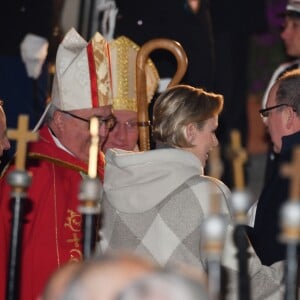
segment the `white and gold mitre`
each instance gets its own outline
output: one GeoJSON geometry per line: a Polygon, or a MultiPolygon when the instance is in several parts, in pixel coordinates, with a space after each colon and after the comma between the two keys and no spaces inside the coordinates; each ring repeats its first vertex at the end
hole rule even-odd
{"type": "Polygon", "coordinates": [[[88,43],[72,28],[65,36],[58,48],[56,59],[56,71],[53,84],[51,102],[60,109],[67,110],[94,108],[112,104],[112,97],[111,74],[109,48],[108,43],[100,33],[96,33],[88,43]]]}
{"type": "MultiPolygon", "coordinates": [[[[121,36],[118,38],[109,42],[111,59],[112,82],[113,104],[113,108],[116,110],[128,110],[137,112],[137,103],[136,80],[136,59],[138,51],[140,47],[125,36],[121,36]]],[[[157,70],[152,61],[149,58],[145,67],[147,96],[148,102],[150,102],[157,88],[159,80],[159,75],[157,70]]]]}

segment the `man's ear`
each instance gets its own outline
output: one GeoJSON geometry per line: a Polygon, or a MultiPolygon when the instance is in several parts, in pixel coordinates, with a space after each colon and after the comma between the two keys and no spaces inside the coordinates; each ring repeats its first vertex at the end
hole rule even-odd
{"type": "Polygon", "coordinates": [[[52,121],[54,126],[59,130],[63,130],[64,124],[64,118],[63,113],[59,111],[55,111],[53,115],[53,121],[52,121]]]}
{"type": "Polygon", "coordinates": [[[194,140],[196,136],[196,130],[197,130],[194,123],[191,123],[186,126],[186,137],[187,141],[191,144],[193,144],[194,140]]]}
{"type": "Polygon", "coordinates": [[[295,112],[293,111],[292,107],[287,107],[284,112],[284,117],[285,125],[288,130],[293,129],[294,123],[296,116],[295,112]]]}

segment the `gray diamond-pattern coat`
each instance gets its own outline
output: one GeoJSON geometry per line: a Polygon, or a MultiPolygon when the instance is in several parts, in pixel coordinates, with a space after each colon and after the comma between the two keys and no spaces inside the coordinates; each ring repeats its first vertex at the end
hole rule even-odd
{"type": "MultiPolygon", "coordinates": [[[[236,260],[236,251],[232,238],[233,227],[230,204],[231,192],[221,181],[204,175],[201,163],[194,154],[180,149],[161,149],[136,153],[113,149],[107,151],[104,184],[104,190],[101,207],[103,215],[103,223],[100,233],[101,239],[98,251],[103,252],[110,250],[124,250],[147,256],[162,266],[179,262],[188,264],[198,268],[204,272],[207,268],[207,260],[206,255],[201,246],[201,224],[210,215],[211,198],[217,196],[220,200],[220,213],[227,221],[224,247],[221,262],[226,269],[229,277],[227,299],[237,299],[237,276],[238,268],[236,260]]],[[[281,284],[282,270],[282,263],[269,267],[262,266],[254,251],[250,248],[249,268],[252,290],[252,299],[281,299],[282,288],[281,284]]]]}

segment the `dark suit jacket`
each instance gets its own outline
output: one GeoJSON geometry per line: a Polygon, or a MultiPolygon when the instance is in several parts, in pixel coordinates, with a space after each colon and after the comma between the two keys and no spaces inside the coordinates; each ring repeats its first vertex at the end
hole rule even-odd
{"type": "Polygon", "coordinates": [[[264,265],[270,265],[286,258],[286,247],[279,239],[281,231],[280,222],[280,210],[284,202],[288,200],[289,196],[289,178],[283,177],[281,176],[280,168],[284,162],[285,163],[291,160],[293,147],[300,144],[300,132],[284,137],[282,150],[278,156],[274,161],[272,167],[271,174],[263,189],[259,199],[256,213],[254,229],[248,228],[249,237],[257,254],[264,265]]]}

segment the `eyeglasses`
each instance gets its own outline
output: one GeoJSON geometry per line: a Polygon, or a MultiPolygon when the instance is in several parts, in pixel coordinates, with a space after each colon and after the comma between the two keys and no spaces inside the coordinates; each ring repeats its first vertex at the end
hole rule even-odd
{"type": "Polygon", "coordinates": [[[130,131],[135,130],[137,129],[138,123],[137,121],[132,121],[134,120],[123,122],[119,122],[121,121],[116,120],[116,122],[113,128],[118,128],[122,125],[125,126],[126,129],[130,131]]]}
{"type": "MultiPolygon", "coordinates": [[[[98,117],[96,116],[99,122],[99,127],[102,127],[100,126],[105,125],[105,128],[109,130],[110,130],[114,127],[116,123],[116,119],[114,115],[110,115],[107,117],[98,117]]],[[[72,117],[85,122],[89,124],[90,123],[90,119],[83,118],[73,114],[67,111],[60,110],[62,111],[61,112],[66,114],[72,117]]]]}
{"type": "Polygon", "coordinates": [[[277,104],[279,105],[272,106],[264,109],[260,109],[259,112],[261,116],[261,117],[265,118],[269,117],[269,114],[271,110],[282,107],[286,106],[291,107],[292,107],[293,111],[297,111],[296,108],[295,108],[288,104],[277,104]]]}

